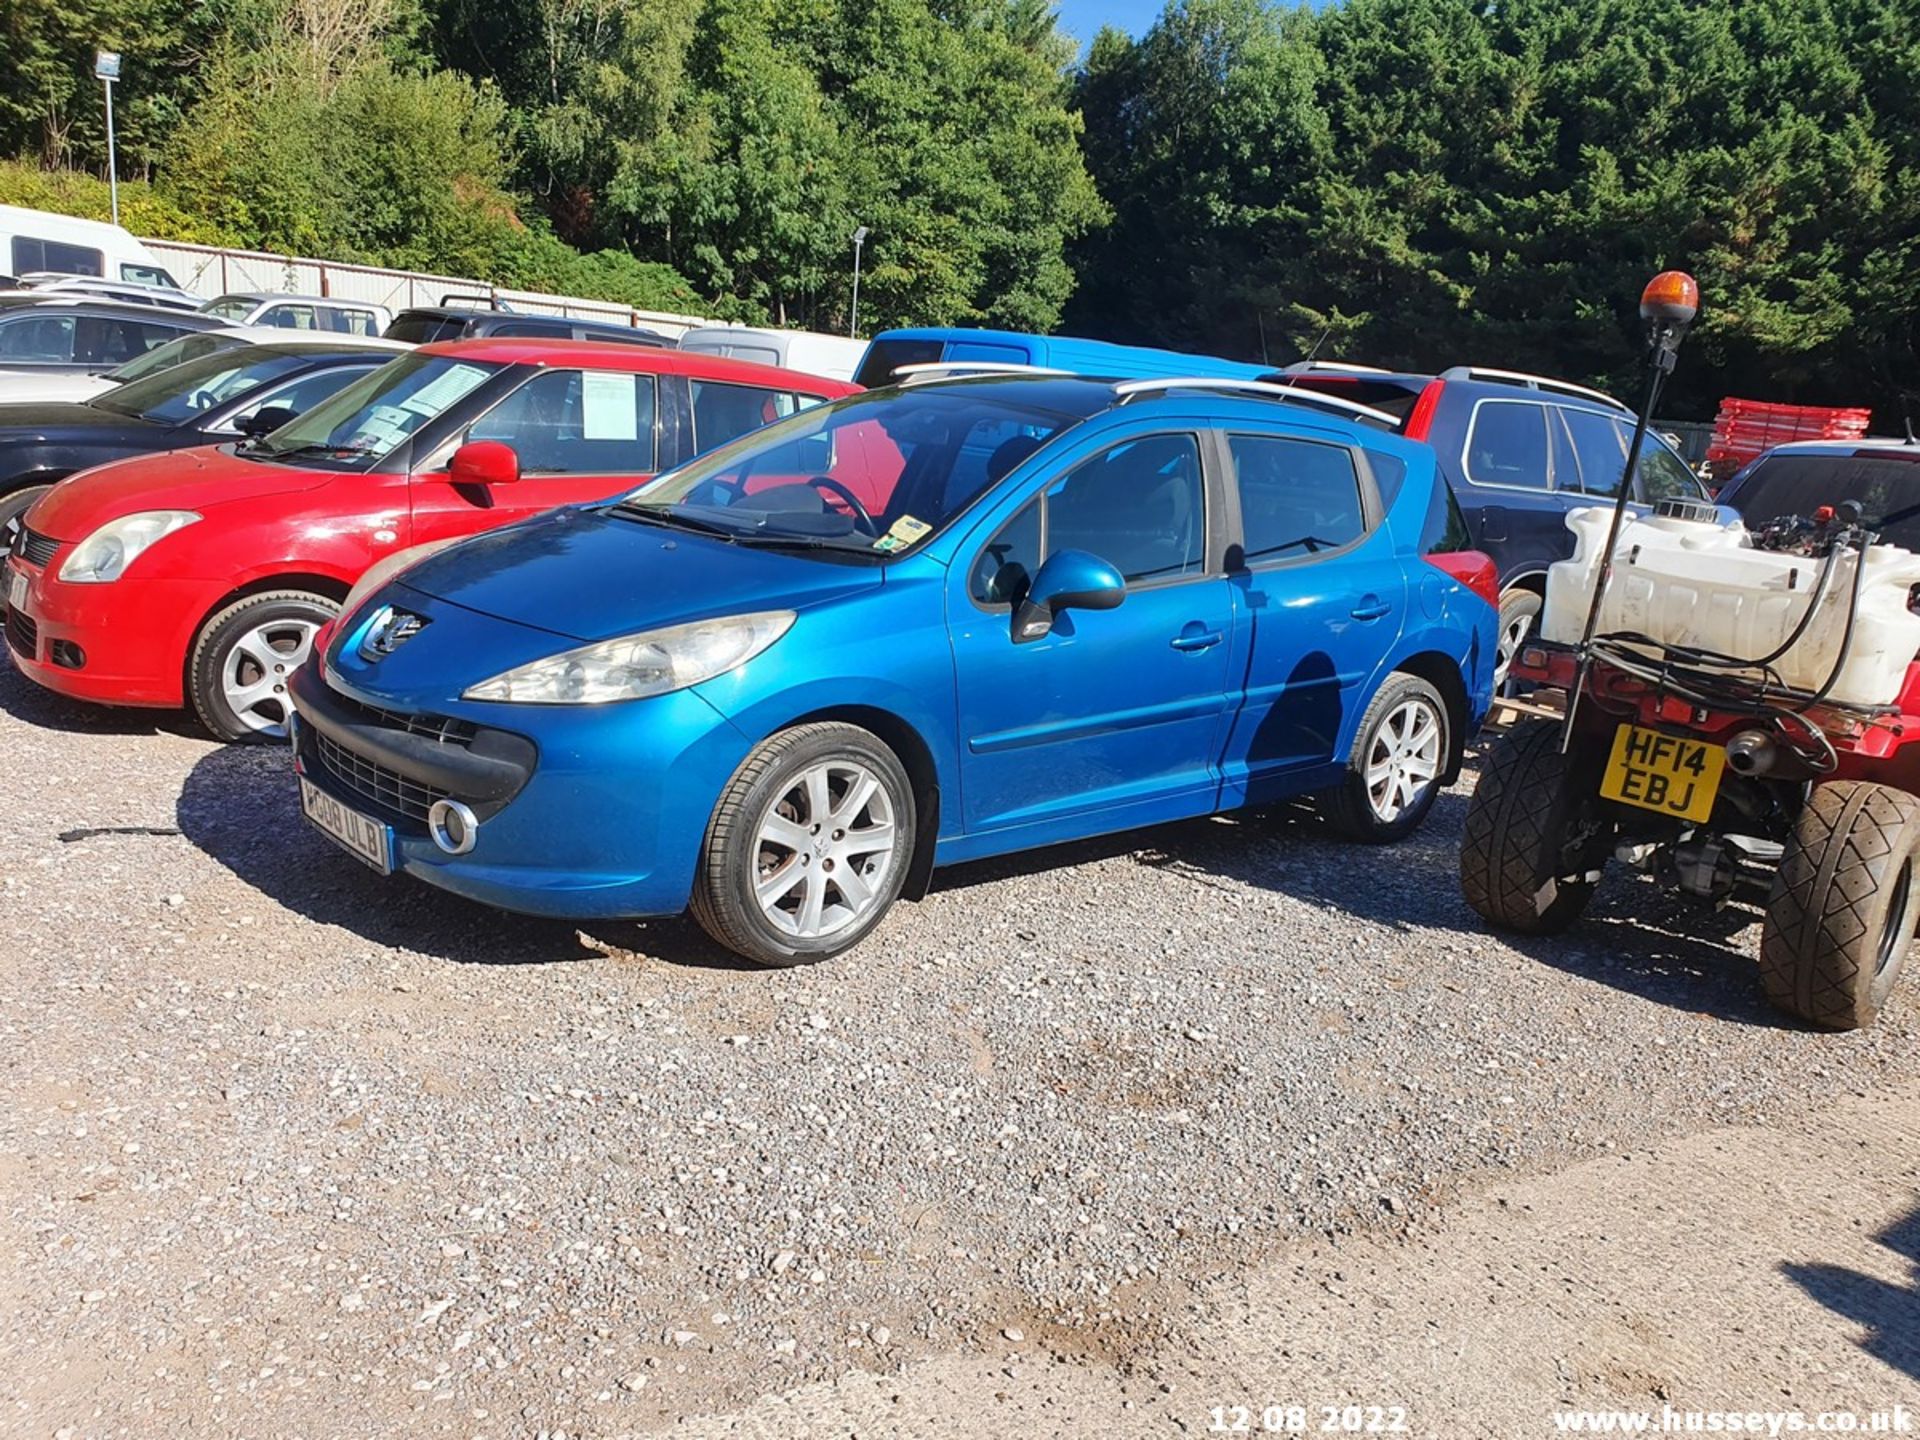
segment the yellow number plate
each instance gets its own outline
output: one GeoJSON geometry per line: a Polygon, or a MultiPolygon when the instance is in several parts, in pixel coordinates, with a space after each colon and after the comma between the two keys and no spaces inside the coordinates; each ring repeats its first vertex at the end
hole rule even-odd
{"type": "Polygon", "coordinates": [[[1639,726],[1621,725],[1617,730],[1599,793],[1605,798],[1696,823],[1706,821],[1710,817],[1726,754],[1721,747],[1668,735],[1639,726]]]}

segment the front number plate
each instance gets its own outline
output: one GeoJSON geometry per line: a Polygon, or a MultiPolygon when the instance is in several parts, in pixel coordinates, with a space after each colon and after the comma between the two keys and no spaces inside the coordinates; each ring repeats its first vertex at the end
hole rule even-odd
{"type": "Polygon", "coordinates": [[[350,809],[302,777],[300,781],[302,805],[305,815],[314,825],[344,848],[383,875],[392,874],[392,832],[390,827],[350,809]]]}
{"type": "Polygon", "coordinates": [[[1725,753],[1723,748],[1637,726],[1625,725],[1618,727],[1599,793],[1605,798],[1695,823],[1705,822],[1710,816],[1724,766],[1725,753]]]}
{"type": "Polygon", "coordinates": [[[24,611],[29,589],[29,576],[24,572],[15,570],[10,574],[6,604],[11,609],[24,611]]]}

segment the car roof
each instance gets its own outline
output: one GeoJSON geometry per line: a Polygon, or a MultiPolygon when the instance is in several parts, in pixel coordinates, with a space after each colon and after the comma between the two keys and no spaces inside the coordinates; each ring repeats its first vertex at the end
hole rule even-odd
{"type": "Polygon", "coordinates": [[[416,348],[401,342],[388,342],[369,337],[347,335],[303,334],[295,338],[287,338],[284,331],[272,339],[249,340],[246,347],[295,355],[330,356],[361,353],[386,354],[409,352],[416,348]]]}
{"type": "Polygon", "coordinates": [[[172,325],[183,331],[221,328],[222,321],[197,311],[126,303],[88,296],[79,292],[66,293],[38,291],[30,293],[40,298],[27,303],[64,313],[78,312],[90,315],[136,319],[151,323],[172,325]]]}
{"type": "Polygon", "coordinates": [[[554,366],[580,365],[602,370],[681,375],[701,379],[797,390],[804,393],[837,396],[857,393],[860,387],[799,371],[733,359],[671,349],[556,337],[480,337],[433,342],[419,347],[421,353],[449,355],[491,363],[554,366]]]}
{"type": "Polygon", "coordinates": [[[1272,394],[1223,388],[1232,377],[1175,377],[1171,379],[1008,372],[912,382],[901,389],[942,391],[999,401],[1015,408],[1049,412],[1067,420],[1084,420],[1123,407],[1150,415],[1164,407],[1189,416],[1196,399],[1203,399],[1208,410],[1237,423],[1278,420],[1311,428],[1327,428],[1370,445],[1378,441],[1423,448],[1419,442],[1408,442],[1353,417],[1304,404],[1291,404],[1272,394]]]}
{"type": "Polygon", "coordinates": [[[1896,437],[1869,437],[1854,439],[1827,439],[1787,442],[1769,448],[1763,455],[1788,454],[1804,454],[1849,457],[1864,454],[1897,454],[1905,458],[1920,459],[1920,441],[1896,437]]]}
{"type": "Polygon", "coordinates": [[[245,300],[260,303],[287,301],[309,304],[376,309],[386,308],[375,302],[332,296],[280,292],[226,291],[204,303],[211,304],[229,300],[245,300]]]}

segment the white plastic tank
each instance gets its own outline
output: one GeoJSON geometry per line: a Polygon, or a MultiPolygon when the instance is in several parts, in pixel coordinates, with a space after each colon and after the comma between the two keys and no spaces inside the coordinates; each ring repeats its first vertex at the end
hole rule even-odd
{"type": "MultiPolygon", "coordinates": [[[[1746,528],[1737,521],[1630,515],[1623,519],[1613,572],[1595,633],[1638,632],[1663,643],[1696,647],[1746,659],[1766,656],[1787,640],[1813,601],[1823,558],[1752,549],[1746,528]]],[[[1868,707],[1894,703],[1920,647],[1920,617],[1909,609],[1910,588],[1920,584],[1920,556],[1899,547],[1875,544],[1866,551],[1866,575],[1845,665],[1828,699],[1868,707]]],[[[1583,507],[1569,512],[1566,522],[1577,538],[1574,556],[1550,566],[1540,634],[1547,642],[1578,644],[1591,603],[1612,513],[1608,507],[1583,507]]],[[[1800,640],[1772,666],[1786,686],[1816,692],[1832,672],[1845,627],[1858,558],[1850,549],[1838,561],[1817,614],[1800,640]]]]}

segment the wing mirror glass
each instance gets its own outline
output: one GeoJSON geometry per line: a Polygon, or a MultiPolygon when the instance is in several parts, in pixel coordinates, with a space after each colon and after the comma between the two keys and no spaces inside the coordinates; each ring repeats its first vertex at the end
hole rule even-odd
{"type": "Polygon", "coordinates": [[[1042,564],[1024,600],[1014,612],[1012,636],[1015,644],[1026,643],[1050,634],[1057,616],[1068,609],[1109,610],[1119,606],[1126,597],[1125,580],[1114,565],[1084,551],[1060,550],[1042,564]]]}
{"type": "Polygon", "coordinates": [[[449,461],[446,473],[449,483],[484,487],[515,483],[520,479],[520,466],[517,455],[511,446],[499,441],[473,441],[462,445],[455,450],[449,461]]]}
{"type": "Polygon", "coordinates": [[[259,438],[283,427],[297,418],[297,412],[289,406],[266,406],[238,420],[235,426],[241,434],[250,438],[259,438]]]}

